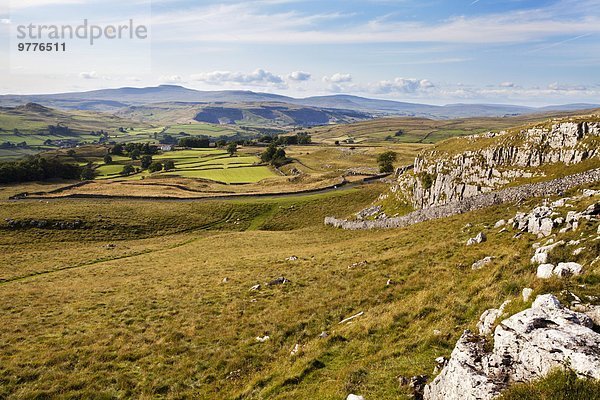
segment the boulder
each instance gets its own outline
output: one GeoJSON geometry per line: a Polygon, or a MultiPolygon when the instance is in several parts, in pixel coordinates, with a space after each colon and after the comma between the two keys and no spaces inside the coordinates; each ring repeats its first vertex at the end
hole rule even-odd
{"type": "Polygon", "coordinates": [[[547,261],[549,251],[550,252],[557,247],[561,246],[565,244],[565,242],[561,240],[561,241],[551,244],[539,247],[536,249],[531,261],[532,264],[545,264],[547,261]]]}
{"type": "Polygon", "coordinates": [[[548,279],[552,277],[555,266],[552,264],[542,264],[538,266],[536,276],[541,279],[548,279]]]}
{"type": "Polygon", "coordinates": [[[475,238],[470,238],[467,242],[467,246],[478,244],[485,242],[487,239],[486,235],[482,232],[481,232],[474,237],[475,238]]]}
{"type": "Polygon", "coordinates": [[[506,226],[506,222],[503,218],[502,220],[497,221],[494,226],[494,228],[499,228],[504,226],[505,224],[506,226]]]}
{"type": "Polygon", "coordinates": [[[488,350],[484,338],[465,331],[455,346],[448,364],[436,378],[425,388],[424,398],[428,400],[486,400],[494,398],[504,389],[514,382],[527,382],[544,376],[553,369],[562,367],[568,363],[579,376],[600,379],[600,334],[591,329],[593,324],[588,316],[563,308],[558,299],[550,294],[536,297],[531,307],[504,320],[497,326],[494,332],[492,350],[488,350]]]}
{"type": "Polygon", "coordinates": [[[580,275],[582,271],[582,265],[574,262],[564,262],[559,264],[553,269],[553,274],[562,277],[566,277],[576,275],[580,275]]]}
{"type": "Polygon", "coordinates": [[[467,330],[463,334],[458,341],[445,368],[430,384],[426,385],[424,392],[424,400],[468,400],[489,399],[500,393],[500,387],[485,374],[482,355],[484,352],[485,341],[467,330]]]}

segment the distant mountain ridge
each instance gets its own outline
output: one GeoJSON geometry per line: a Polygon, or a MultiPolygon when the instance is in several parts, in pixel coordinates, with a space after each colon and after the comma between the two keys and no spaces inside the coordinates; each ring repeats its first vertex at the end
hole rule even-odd
{"type": "Polygon", "coordinates": [[[349,110],[372,114],[376,116],[386,115],[424,117],[435,119],[444,119],[474,117],[498,117],[560,110],[569,111],[599,108],[598,104],[571,104],[543,107],[539,108],[515,105],[499,104],[450,104],[442,106],[367,98],[350,95],[341,95],[317,96],[300,99],[276,94],[237,90],[215,91],[201,91],[174,85],[159,85],[161,86],[140,88],[128,87],[80,92],[36,95],[0,95],[0,106],[16,106],[34,102],[45,106],[66,109],[105,111],[113,112],[127,107],[169,102],[188,103],[247,103],[276,102],[318,108],[349,110]]]}

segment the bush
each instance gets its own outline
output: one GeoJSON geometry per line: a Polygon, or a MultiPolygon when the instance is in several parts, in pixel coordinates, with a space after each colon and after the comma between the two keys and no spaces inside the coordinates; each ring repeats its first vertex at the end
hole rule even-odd
{"type": "Polygon", "coordinates": [[[103,159],[104,163],[107,164],[112,164],[113,160],[111,156],[108,154],[106,154],[103,159]]]}
{"type": "Polygon", "coordinates": [[[545,377],[539,380],[528,383],[517,384],[511,387],[501,394],[498,400],[600,400],[600,381],[591,379],[579,378],[574,371],[557,369],[551,372],[545,377]]]}

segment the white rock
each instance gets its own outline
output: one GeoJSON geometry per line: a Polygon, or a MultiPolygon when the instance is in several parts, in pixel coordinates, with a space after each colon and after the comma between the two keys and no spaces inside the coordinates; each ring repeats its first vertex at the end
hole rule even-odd
{"type": "Polygon", "coordinates": [[[346,399],[347,400],[364,400],[366,399],[362,396],[351,394],[349,394],[346,399]]]}
{"type": "Polygon", "coordinates": [[[534,255],[531,259],[531,263],[534,264],[543,264],[547,262],[548,253],[558,246],[564,245],[565,242],[561,240],[561,241],[554,243],[550,245],[540,247],[535,250],[535,254],[534,255]]]}
{"type": "Polygon", "coordinates": [[[563,366],[568,362],[571,368],[580,376],[600,379],[600,334],[592,330],[592,321],[585,315],[565,309],[553,295],[537,296],[531,308],[503,320],[495,329],[493,348],[489,353],[485,340],[466,331],[458,341],[447,365],[437,377],[424,390],[424,400],[489,400],[495,397],[512,382],[528,382],[544,376],[552,369],[563,366]]]}
{"type": "Polygon", "coordinates": [[[580,275],[582,271],[582,265],[574,262],[565,262],[557,264],[553,271],[554,275],[561,277],[565,277],[573,275],[580,275]]]}
{"type": "Polygon", "coordinates": [[[536,276],[541,279],[548,279],[552,277],[555,266],[551,264],[542,264],[538,266],[536,276]]]}
{"type": "Polygon", "coordinates": [[[498,309],[489,309],[485,311],[480,317],[477,327],[480,335],[484,336],[492,333],[492,329],[496,321],[504,312],[505,307],[510,303],[510,300],[506,300],[498,309]]]}
{"type": "Polygon", "coordinates": [[[522,297],[524,302],[528,302],[530,298],[533,293],[533,289],[529,288],[524,288],[522,291],[522,297]]]}
{"type": "Polygon", "coordinates": [[[467,246],[473,245],[475,244],[479,244],[486,241],[487,239],[486,235],[482,232],[481,231],[478,235],[473,238],[470,238],[467,242],[467,246]]]}
{"type": "Polygon", "coordinates": [[[480,260],[479,260],[472,264],[472,269],[475,270],[483,268],[486,265],[492,262],[494,258],[495,257],[487,256],[486,257],[480,260]]]}
{"type": "Polygon", "coordinates": [[[256,337],[256,341],[262,343],[263,343],[269,340],[271,338],[267,335],[266,335],[262,337],[256,337]]]}
{"type": "Polygon", "coordinates": [[[549,236],[552,232],[552,228],[554,227],[554,223],[552,219],[548,218],[545,218],[541,220],[541,221],[538,233],[539,234],[545,237],[549,236]]]}
{"type": "Polygon", "coordinates": [[[290,353],[291,356],[294,356],[298,354],[301,348],[299,344],[297,342],[293,348],[290,353]]]}
{"type": "Polygon", "coordinates": [[[576,256],[582,253],[585,249],[585,247],[583,247],[575,249],[572,253],[575,257],[576,256]]]}
{"type": "Polygon", "coordinates": [[[504,219],[500,219],[502,220],[497,221],[494,226],[494,228],[499,228],[505,225],[506,225],[506,221],[504,219]]]}
{"type": "Polygon", "coordinates": [[[595,325],[600,326],[600,306],[589,306],[589,310],[584,313],[592,320],[595,325]]]}

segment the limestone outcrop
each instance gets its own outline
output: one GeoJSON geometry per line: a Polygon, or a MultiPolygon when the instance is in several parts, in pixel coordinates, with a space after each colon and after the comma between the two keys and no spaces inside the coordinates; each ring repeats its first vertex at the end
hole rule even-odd
{"type": "Polygon", "coordinates": [[[466,140],[465,146],[470,150],[455,152],[450,144],[422,153],[416,158],[413,171],[398,176],[398,183],[390,191],[417,209],[445,204],[497,190],[520,178],[530,178],[544,175],[538,167],[549,164],[562,163],[566,165],[577,164],[587,159],[600,156],[598,142],[600,138],[600,122],[564,122],[555,124],[548,128],[533,128],[516,132],[489,133],[482,135],[476,135],[456,140],[466,140]]]}
{"type": "Polygon", "coordinates": [[[428,400],[449,400],[492,399],[512,383],[530,381],[544,376],[554,368],[567,366],[583,377],[600,379],[600,334],[594,331],[592,319],[585,314],[572,311],[563,307],[555,296],[547,294],[537,297],[531,307],[504,320],[495,328],[493,339],[493,347],[491,351],[486,350],[486,337],[476,335],[466,330],[458,341],[447,365],[442,371],[425,389],[424,398],[428,400]]]}

